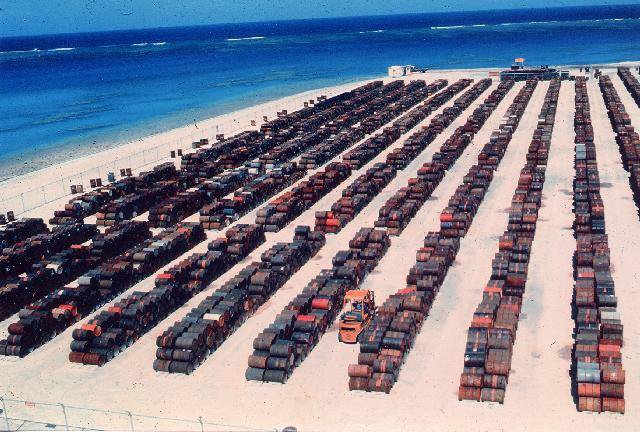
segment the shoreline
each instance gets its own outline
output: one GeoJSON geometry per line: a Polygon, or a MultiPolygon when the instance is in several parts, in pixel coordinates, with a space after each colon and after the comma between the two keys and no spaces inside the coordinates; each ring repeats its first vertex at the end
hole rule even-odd
{"type": "MultiPolygon", "coordinates": [[[[265,105],[281,102],[285,103],[291,98],[298,98],[305,94],[326,91],[330,91],[335,88],[353,85],[376,78],[359,77],[352,79],[348,79],[341,83],[302,91],[297,91],[284,95],[278,95],[286,85],[282,85],[274,98],[267,95],[262,97],[258,96],[247,106],[242,100],[232,101],[224,101],[222,111],[213,115],[206,115],[190,123],[176,119],[185,116],[185,111],[137,123],[134,131],[127,133],[127,125],[119,131],[115,131],[95,140],[89,138],[63,142],[53,143],[42,148],[17,153],[6,156],[0,163],[0,187],[14,177],[29,176],[58,164],[62,164],[100,152],[128,146],[154,139],[160,139],[162,135],[173,136],[176,131],[184,132],[185,127],[191,129],[191,133],[197,133],[199,129],[213,123],[225,121],[227,116],[236,117],[245,115],[246,111],[263,110],[265,105]],[[162,127],[163,122],[172,125],[167,127],[162,127]]],[[[215,111],[216,103],[212,103],[208,108],[201,111],[215,111]]]]}
{"type": "MultiPolygon", "coordinates": [[[[27,195],[27,199],[33,198],[28,193],[37,189],[38,199],[45,195],[49,202],[69,195],[66,191],[71,184],[83,184],[88,191],[89,179],[99,177],[106,181],[106,173],[111,170],[118,177],[119,168],[131,167],[135,173],[166,161],[175,161],[179,164],[180,158],[171,159],[168,151],[180,148],[188,152],[193,141],[206,137],[213,138],[218,131],[228,137],[243,130],[254,129],[250,124],[250,119],[255,119],[258,126],[265,115],[271,118],[282,109],[294,110],[302,107],[302,102],[322,94],[333,95],[375,79],[389,80],[394,79],[435,79],[443,75],[460,74],[475,75],[476,78],[487,76],[489,71],[496,71],[504,68],[486,68],[430,69],[425,73],[415,73],[401,78],[391,78],[386,75],[362,79],[350,80],[346,83],[304,91],[264,102],[188,124],[150,134],[124,142],[117,141],[85,144],[74,144],[68,147],[47,149],[36,159],[29,160],[30,167],[37,166],[37,168],[24,173],[15,172],[5,176],[6,164],[0,164],[0,203],[5,200],[2,210],[19,209],[19,201],[25,206],[23,194],[27,195]],[[44,189],[54,184],[57,195],[49,197],[49,190],[44,189]]],[[[640,65],[639,61],[626,61],[601,65],[591,65],[595,67],[612,68],[619,66],[640,65]]],[[[577,69],[582,65],[549,66],[551,67],[577,69]]],[[[13,165],[13,171],[19,171],[19,166],[13,165]]],[[[16,215],[23,213],[16,210],[16,215]]]]}
{"type": "Polygon", "coordinates": [[[81,172],[95,170],[95,177],[99,176],[98,167],[106,163],[111,163],[118,159],[135,159],[137,154],[144,151],[153,153],[162,151],[167,156],[142,166],[132,167],[136,171],[146,165],[152,166],[167,160],[181,160],[169,158],[169,149],[190,149],[193,141],[207,136],[213,139],[215,126],[226,136],[231,136],[241,130],[251,129],[250,119],[255,118],[259,126],[263,115],[273,118],[277,111],[284,109],[293,110],[302,108],[304,100],[314,99],[321,94],[332,95],[354,87],[362,83],[379,78],[354,80],[341,84],[313,89],[266,101],[188,124],[160,131],[127,141],[98,143],[74,144],[60,148],[46,149],[38,159],[29,161],[30,166],[41,165],[36,169],[23,173],[5,175],[6,166],[0,164],[0,201],[41,186],[50,182],[66,178],[71,174],[77,174],[81,172]],[[75,149],[79,149],[78,153],[70,154],[75,149]],[[160,150],[153,150],[158,147],[167,147],[160,150]],[[246,120],[242,125],[239,120],[246,120]]]}

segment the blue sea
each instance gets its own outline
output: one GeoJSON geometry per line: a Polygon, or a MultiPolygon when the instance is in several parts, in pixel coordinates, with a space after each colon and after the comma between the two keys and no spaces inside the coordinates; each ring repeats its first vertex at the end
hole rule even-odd
{"type": "Polygon", "coordinates": [[[94,142],[107,144],[136,138],[302,91],[384,75],[389,64],[407,64],[437,68],[506,67],[517,57],[525,57],[528,64],[582,64],[640,60],[640,10],[639,6],[628,6],[427,14],[236,24],[92,33],[0,38],[0,151],[5,166],[80,144],[94,142]]]}

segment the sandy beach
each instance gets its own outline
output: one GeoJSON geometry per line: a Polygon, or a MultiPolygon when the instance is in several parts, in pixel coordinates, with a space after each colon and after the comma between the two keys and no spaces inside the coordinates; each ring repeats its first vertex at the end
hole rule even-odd
{"type": "MultiPolygon", "coordinates": [[[[135,419],[135,430],[273,430],[295,425],[300,431],[476,430],[545,431],[633,431],[640,422],[640,317],[633,309],[640,301],[640,221],[597,81],[590,78],[588,85],[609,238],[612,268],[624,330],[623,364],[627,374],[625,415],[578,413],[569,390],[573,323],[571,313],[573,281],[572,256],[576,246],[571,229],[574,217],[572,213],[574,82],[562,83],[543,196],[514,352],[512,370],[504,404],[458,401],[457,393],[468,327],[490,273],[498,239],[507,225],[509,207],[549,83],[541,82],[536,89],[453,265],[390,394],[348,391],[347,365],[356,363],[359,346],[338,343],[336,322],[285,385],[246,381],[244,375],[254,338],[321,269],[328,268],[335,253],[348,247],[348,242],[362,226],[372,226],[382,205],[409,180],[499,84],[491,69],[435,70],[408,76],[403,80],[447,78],[450,84],[461,78],[493,78],[493,84],[404,169],[338,234],[327,236],[327,242],[316,257],[309,261],[190,376],[156,373],[152,368],[158,335],[277,242],[290,242],[296,225],[314,225],[314,211],[328,210],[346,187],[422,127],[454,102],[444,104],[279,232],[266,234],[268,241],[153,328],[128,349],[101,368],[70,363],[68,357],[73,326],[22,359],[0,356],[0,394],[8,398],[162,417],[135,419]],[[206,428],[197,422],[198,417],[207,422],[206,428]],[[193,420],[188,423],[166,418],[193,420]]],[[[101,176],[108,165],[119,168],[113,161],[173,141],[180,143],[170,147],[188,149],[192,140],[202,138],[202,131],[248,129],[250,119],[273,118],[277,111],[300,109],[303,101],[337,94],[364,82],[310,91],[253,107],[152,136],[70,160],[49,160],[53,165],[0,182],[0,201],[56,181],[73,183],[81,170],[101,176]]],[[[378,303],[405,286],[405,279],[427,232],[439,229],[439,215],[495,129],[502,123],[507,109],[524,83],[515,84],[401,235],[393,238],[389,251],[361,286],[374,292],[378,303]]],[[[6,402],[12,428],[41,429],[46,422],[60,426],[65,421],[58,407],[29,406],[18,402],[6,402]]],[[[72,426],[114,430],[131,428],[128,415],[69,409],[66,421],[72,426]]],[[[631,116],[633,126],[640,129],[640,111],[611,66],[606,69],[631,116]]],[[[20,215],[47,219],[70,198],[63,195],[20,215]]],[[[160,273],[192,253],[205,251],[208,242],[224,233],[209,230],[208,239],[155,273],[160,273]]],[[[154,277],[150,276],[117,297],[111,304],[133,292],[153,289],[154,277]]],[[[131,160],[136,172],[170,159],[167,146],[163,157],[148,163],[131,160]]],[[[255,223],[256,213],[264,204],[240,218],[237,223],[255,223]]],[[[18,319],[16,315],[0,323],[0,339],[6,337],[8,325],[18,319]]],[[[88,322],[100,309],[79,322],[88,322]]],[[[186,220],[197,222],[197,213],[186,220]]]]}

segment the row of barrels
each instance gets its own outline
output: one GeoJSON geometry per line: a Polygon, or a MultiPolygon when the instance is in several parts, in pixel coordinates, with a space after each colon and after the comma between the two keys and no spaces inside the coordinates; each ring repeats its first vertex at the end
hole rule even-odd
{"type": "MultiPolygon", "coordinates": [[[[84,238],[76,239],[68,248],[49,256],[44,256],[22,275],[7,279],[0,288],[0,319],[4,319],[17,311],[22,307],[39,299],[71,282],[86,272],[97,267],[108,259],[118,255],[136,244],[135,241],[151,236],[146,224],[137,222],[110,228],[104,233],[98,233],[94,225],[86,225],[89,232],[95,234],[90,243],[86,245],[76,244],[81,243],[84,238]]],[[[54,232],[63,229],[66,225],[55,227],[54,232]]]]}
{"type": "Polygon", "coordinates": [[[299,365],[318,342],[341,310],[345,292],[357,288],[363,281],[369,272],[373,270],[389,248],[390,240],[386,232],[369,228],[361,228],[350,241],[348,250],[340,251],[333,258],[333,268],[322,270],[277,316],[273,323],[264,329],[253,341],[254,352],[248,357],[248,368],[245,375],[246,380],[285,383],[295,368],[299,365]]]}
{"type": "Polygon", "coordinates": [[[79,244],[88,240],[97,233],[95,225],[75,221],[71,223],[54,227],[50,232],[43,232],[31,236],[10,246],[3,249],[0,255],[0,283],[8,278],[17,276],[28,271],[34,264],[56,253],[68,248],[74,244],[79,244]]]}
{"type": "MultiPolygon", "coordinates": [[[[253,180],[251,184],[241,190],[236,191],[233,197],[218,200],[204,207],[200,213],[200,220],[207,229],[219,229],[251,210],[268,198],[279,192],[304,176],[307,170],[297,163],[284,163],[278,168],[269,168],[269,172],[253,180]]],[[[309,147],[315,145],[329,137],[329,126],[334,123],[336,113],[346,112],[345,116],[350,121],[344,125],[348,127],[360,118],[354,113],[360,113],[361,106],[378,95],[388,93],[390,88],[399,87],[397,83],[383,87],[371,86],[371,90],[351,99],[344,100],[344,106],[352,107],[347,110],[334,105],[329,108],[335,116],[330,116],[323,112],[318,113],[319,118],[323,119],[323,128],[277,145],[272,150],[282,150],[270,155],[269,151],[260,156],[260,164],[269,165],[276,159],[280,161],[284,160],[285,156],[290,159],[309,147]],[[353,106],[347,104],[354,101],[353,106]],[[291,147],[295,144],[296,148],[291,147]]],[[[307,120],[317,125],[312,116],[307,120]]],[[[338,151],[338,145],[331,151],[338,151]]]]}
{"type": "Polygon", "coordinates": [[[164,231],[152,238],[148,226],[145,222],[126,222],[120,226],[109,229],[126,231],[121,240],[121,245],[131,245],[130,249],[82,275],[74,282],[51,292],[40,299],[29,304],[18,313],[19,320],[8,327],[10,337],[0,344],[8,343],[5,351],[0,350],[0,354],[24,356],[45,343],[76,322],[113,298],[193,246],[205,236],[202,228],[194,224],[188,224],[164,231]],[[173,242],[165,243],[165,240],[174,236],[176,230],[186,230],[193,233],[189,242],[173,242]]]}
{"type": "Polygon", "coordinates": [[[113,226],[125,220],[130,220],[147,211],[154,206],[160,201],[170,198],[196,184],[196,177],[191,173],[179,171],[177,178],[174,179],[157,182],[147,187],[138,187],[135,192],[124,196],[102,206],[96,214],[96,224],[100,226],[113,226]]]}
{"type": "Polygon", "coordinates": [[[135,192],[138,187],[148,187],[160,181],[164,181],[173,179],[177,177],[177,173],[174,163],[168,162],[153,167],[152,171],[141,172],[138,176],[126,177],[119,180],[72,198],[65,204],[63,209],[54,211],[54,217],[48,222],[51,224],[57,224],[70,218],[81,219],[94,214],[104,205],[116,199],[135,192]]]}
{"type": "Polygon", "coordinates": [[[306,180],[272,200],[265,206],[258,210],[256,218],[256,223],[264,227],[265,231],[277,232],[309,208],[350,176],[351,172],[349,165],[338,162],[331,162],[323,170],[315,173],[306,180]]]}
{"type": "MultiPolygon", "coordinates": [[[[380,207],[378,218],[375,223],[375,227],[387,229],[390,235],[399,235],[446,175],[446,171],[457,161],[473,138],[473,137],[506,94],[513,86],[513,81],[506,81],[501,83],[487,98],[468,118],[464,126],[457,128],[454,132],[433,156],[431,161],[424,164],[418,169],[417,177],[410,178],[406,187],[401,188],[380,207]]],[[[459,108],[445,123],[450,124],[481,94],[491,85],[491,79],[485,79],[480,81],[453,103],[459,108]]],[[[443,129],[439,128],[440,120],[413,135],[411,140],[429,145],[443,129]]],[[[413,159],[411,153],[407,159],[413,159]]]]}
{"type": "Polygon", "coordinates": [[[339,153],[351,146],[379,128],[385,123],[405,112],[428,96],[429,90],[424,81],[418,80],[405,85],[401,82],[395,81],[384,86],[392,90],[372,100],[365,106],[354,110],[349,114],[352,119],[345,123],[345,128],[304,152],[300,157],[299,161],[300,165],[307,169],[314,169],[325,163],[339,153]],[[357,120],[357,124],[351,123],[353,119],[357,120]]]}
{"type": "Polygon", "coordinates": [[[634,199],[640,215],[640,137],[638,133],[631,124],[631,119],[608,75],[602,75],[599,81],[600,89],[602,93],[608,113],[611,124],[616,135],[616,139],[622,159],[624,168],[630,175],[629,183],[634,195],[634,199]]]}
{"type": "Polygon", "coordinates": [[[38,234],[44,233],[49,231],[47,226],[41,218],[22,218],[0,227],[0,251],[13,246],[17,243],[25,240],[28,238],[38,234]]]}
{"type": "MultiPolygon", "coordinates": [[[[401,135],[407,132],[412,128],[423,120],[444,102],[442,98],[431,96],[429,99],[415,107],[394,122],[391,128],[385,128],[382,133],[367,139],[343,155],[343,162],[348,163],[354,170],[360,168],[375,157],[383,150],[393,143],[392,136],[396,134],[401,135]]],[[[433,95],[443,89],[447,85],[448,81],[443,79],[438,79],[432,83],[428,84],[425,89],[428,95],[433,95]]]]}
{"type": "Polygon", "coordinates": [[[214,159],[203,165],[199,165],[196,172],[196,158],[182,158],[188,160],[192,164],[185,164],[185,169],[180,169],[177,179],[158,184],[148,190],[143,190],[120,199],[103,208],[98,214],[98,225],[108,225],[116,223],[124,219],[129,219],[147,210],[150,210],[149,221],[152,227],[165,227],[173,225],[203,207],[209,200],[200,187],[205,178],[218,174],[224,170],[232,170],[241,166],[254,158],[259,156],[281,141],[292,139],[296,135],[292,127],[285,131],[278,131],[276,137],[265,137],[258,133],[248,133],[217,143],[210,149],[201,149],[196,152],[201,155],[206,154],[214,159]],[[210,176],[202,178],[202,174],[210,176]]]}
{"type": "MultiPolygon", "coordinates": [[[[386,161],[389,165],[395,166],[397,170],[403,169],[434,140],[436,135],[444,129],[442,122],[449,117],[440,114],[431,119],[430,126],[424,134],[417,132],[404,141],[402,146],[399,147],[387,154],[386,161]]],[[[473,80],[469,79],[460,79],[443,91],[437,94],[428,101],[426,109],[431,112],[443,105],[463,90],[470,86],[473,80]]],[[[444,112],[455,108],[449,107],[444,109],[444,112]]]]}
{"type": "Polygon", "coordinates": [[[428,292],[419,292],[412,289],[406,289],[388,297],[380,307],[372,321],[359,337],[359,351],[357,364],[348,365],[349,390],[381,392],[389,393],[394,384],[397,380],[401,366],[413,346],[415,338],[429,309],[433,295],[428,292]]]}
{"type": "MultiPolygon", "coordinates": [[[[265,136],[257,131],[243,131],[231,137],[222,139],[213,143],[208,147],[200,146],[195,152],[183,154],[181,158],[180,170],[194,174],[200,179],[206,179],[221,173],[223,169],[217,160],[223,155],[230,153],[233,149],[249,147],[255,145],[263,140],[265,136]]],[[[210,145],[207,140],[203,145],[210,145]]]]}
{"type": "MultiPolygon", "coordinates": [[[[285,208],[278,199],[259,211],[257,221],[276,226],[267,230],[277,230],[286,223],[296,217],[316,202],[323,194],[307,201],[299,196],[304,190],[295,189],[282,196],[289,201],[285,208]],[[275,206],[279,203],[283,211],[279,212],[275,206]]],[[[355,216],[359,210],[365,206],[381,189],[373,191],[369,194],[362,194],[358,199],[358,204],[343,194],[343,198],[331,207],[344,207],[344,214],[342,218],[344,225],[355,216]],[[351,213],[350,218],[345,215],[351,213]]],[[[379,152],[401,137],[401,127],[393,126],[387,128],[372,139],[381,144],[376,146],[375,150],[379,152]]],[[[333,211],[318,213],[318,222],[315,229],[321,229],[326,232],[338,232],[341,226],[339,219],[335,218],[333,211]]],[[[422,97],[426,97],[432,91],[446,84],[442,81],[438,81],[432,86],[420,87],[422,97]]],[[[464,87],[461,81],[444,91],[448,95],[458,92],[464,87]]],[[[395,171],[387,169],[385,175],[381,178],[388,183],[392,178],[388,174],[392,172],[395,177],[395,171]]],[[[351,164],[337,164],[346,168],[344,178],[350,176],[351,164]]],[[[443,103],[443,99],[439,99],[429,106],[433,109],[443,103]]],[[[401,107],[408,107],[417,103],[416,98],[412,98],[410,103],[401,107]]],[[[359,180],[366,181],[367,175],[355,181],[359,184],[359,180]]],[[[346,154],[344,162],[349,161],[351,156],[346,154]]],[[[391,117],[396,116],[397,112],[393,110],[391,117]]],[[[341,149],[331,148],[332,153],[341,149]]],[[[346,193],[350,194],[352,189],[346,189],[346,193]]],[[[337,186],[338,182],[325,193],[337,186]]],[[[368,182],[370,187],[375,184],[368,182]]],[[[369,145],[366,142],[360,145],[369,145]]],[[[411,93],[404,97],[410,97],[411,93]]],[[[377,170],[383,170],[382,166],[377,170]]],[[[374,157],[373,153],[368,155],[374,157]]],[[[385,187],[386,183],[380,186],[385,187]]],[[[301,187],[305,187],[304,182],[301,187]]]]}
{"type": "Polygon", "coordinates": [[[382,82],[377,82],[371,85],[368,84],[325,100],[322,104],[317,104],[313,107],[306,107],[288,114],[280,112],[278,118],[265,124],[260,131],[245,131],[226,139],[220,134],[221,140],[206,148],[202,148],[193,153],[182,155],[181,169],[187,171],[196,173],[200,179],[206,179],[218,174],[224,169],[231,169],[241,165],[251,157],[259,156],[273,147],[297,136],[300,131],[313,129],[307,121],[315,124],[313,119],[317,117],[323,119],[332,108],[341,104],[345,101],[356,97],[362,91],[372,91],[376,88],[382,86],[382,82]]]}
{"type": "Polygon", "coordinates": [[[638,106],[640,107],[640,83],[637,78],[633,75],[628,67],[620,67],[616,70],[618,75],[627,89],[638,106]]]}
{"type": "Polygon", "coordinates": [[[339,232],[341,228],[351,221],[368,204],[369,204],[396,175],[396,171],[393,167],[389,167],[386,163],[377,163],[354,181],[342,191],[342,197],[332,204],[330,211],[317,211],[315,214],[315,229],[327,233],[335,233],[339,232]]]}
{"type": "Polygon", "coordinates": [[[302,178],[307,172],[294,162],[288,162],[270,170],[266,173],[255,177],[246,184],[235,191],[232,197],[219,199],[201,209],[199,218],[201,223],[207,229],[215,229],[219,230],[238,219],[264,202],[268,199],[302,178]]]}
{"type": "Polygon", "coordinates": [[[352,99],[356,100],[364,94],[383,87],[383,82],[380,80],[370,82],[351,90],[330,98],[320,97],[313,107],[306,107],[293,113],[281,115],[274,119],[266,122],[262,124],[260,129],[263,133],[268,134],[277,129],[292,125],[309,116],[313,113],[319,110],[323,110],[333,106],[336,102],[341,103],[352,99]]]}
{"type": "MultiPolygon", "coordinates": [[[[192,283],[192,272],[198,269],[193,261],[185,260],[157,275],[154,282],[154,288],[145,292],[136,291],[102,311],[86,323],[73,331],[69,357],[71,362],[102,366],[116,355],[124,350],[173,311],[202,289],[202,284],[192,283]]],[[[204,229],[198,224],[185,224],[163,231],[166,235],[162,241],[165,245],[164,256],[160,255],[154,258],[159,262],[167,263],[205,238],[204,229]]],[[[153,242],[156,246],[161,241],[157,240],[153,242]]],[[[142,248],[144,252],[150,248],[142,248]]]]}
{"type": "Polygon", "coordinates": [[[573,193],[574,231],[576,246],[574,257],[574,281],[572,317],[575,323],[572,356],[572,392],[577,399],[577,410],[597,412],[607,411],[625,413],[624,391],[625,375],[622,364],[623,327],[617,307],[617,300],[610,264],[610,252],[606,230],[604,206],[600,191],[601,187],[592,127],[586,78],[576,77],[576,84],[574,129],[575,133],[575,173],[573,193]]]}
{"type": "Polygon", "coordinates": [[[156,339],[157,349],[153,367],[157,371],[189,374],[197,367],[229,337],[261,305],[322,248],[325,242],[324,233],[310,230],[309,226],[298,226],[295,230],[293,241],[288,243],[276,243],[261,255],[260,262],[254,262],[243,269],[235,276],[202,301],[181,320],[173,324],[156,339]]]}
{"type": "Polygon", "coordinates": [[[542,204],[542,194],[561,84],[560,80],[552,80],[549,85],[527,153],[510,206],[507,229],[499,239],[499,249],[493,258],[491,277],[484,287],[482,299],[475,310],[467,334],[463,370],[460,378],[459,399],[503,403],[511,366],[511,360],[526,283],[532,244],[534,239],[539,210],[542,204]]]}
{"type": "MultiPolygon", "coordinates": [[[[507,149],[513,135],[537,85],[537,81],[527,81],[524,87],[520,90],[507,110],[505,120],[492,135],[489,142],[484,145],[477,158],[478,163],[472,166],[440,215],[440,231],[426,233],[424,244],[416,253],[416,263],[410,270],[406,279],[407,287],[396,294],[395,298],[414,298],[417,294],[423,303],[421,315],[427,314],[451,267],[459,250],[461,238],[465,236],[492,180],[493,176],[507,149]],[[458,222],[452,227],[453,221],[458,222]]],[[[369,388],[377,391],[388,391],[397,378],[402,360],[394,368],[394,380],[387,379],[379,388],[369,388]]],[[[406,340],[412,341],[420,330],[419,315],[413,328],[414,334],[406,340]]],[[[402,357],[406,354],[406,349],[402,357]]]]}
{"type": "MultiPolygon", "coordinates": [[[[320,229],[327,233],[336,233],[356,216],[396,175],[396,167],[386,162],[377,164],[362,175],[343,191],[341,198],[333,204],[330,211],[316,212],[316,229],[320,229]]],[[[410,122],[404,116],[398,124],[394,123],[391,127],[385,128],[383,132],[366,141],[361,145],[370,145],[369,149],[379,152],[400,138],[403,132],[408,127],[414,126],[451,97],[469,85],[470,80],[460,80],[442,92],[436,95],[418,107],[412,109],[406,116],[410,116],[410,122]]],[[[419,152],[413,152],[406,160],[416,158],[419,152]]],[[[352,156],[348,152],[343,159],[346,163],[352,156]]],[[[443,86],[444,82],[436,82],[436,88],[443,86]]],[[[375,157],[375,156],[372,151],[368,156],[375,157]]]]}

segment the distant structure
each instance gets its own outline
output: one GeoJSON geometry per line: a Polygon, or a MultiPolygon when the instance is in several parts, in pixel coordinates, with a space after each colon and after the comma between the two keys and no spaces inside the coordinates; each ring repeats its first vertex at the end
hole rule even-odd
{"type": "Polygon", "coordinates": [[[388,76],[394,78],[405,76],[414,73],[426,72],[429,69],[425,68],[419,68],[415,66],[411,65],[403,65],[399,66],[397,65],[395,66],[390,66],[388,69],[388,76]]]}
{"type": "Polygon", "coordinates": [[[556,78],[569,79],[569,71],[563,71],[561,72],[554,68],[549,68],[548,64],[537,67],[525,67],[524,62],[524,58],[516,58],[510,69],[501,71],[500,76],[501,81],[507,80],[522,81],[527,81],[525,80],[536,78],[540,80],[550,80],[556,78]]]}

